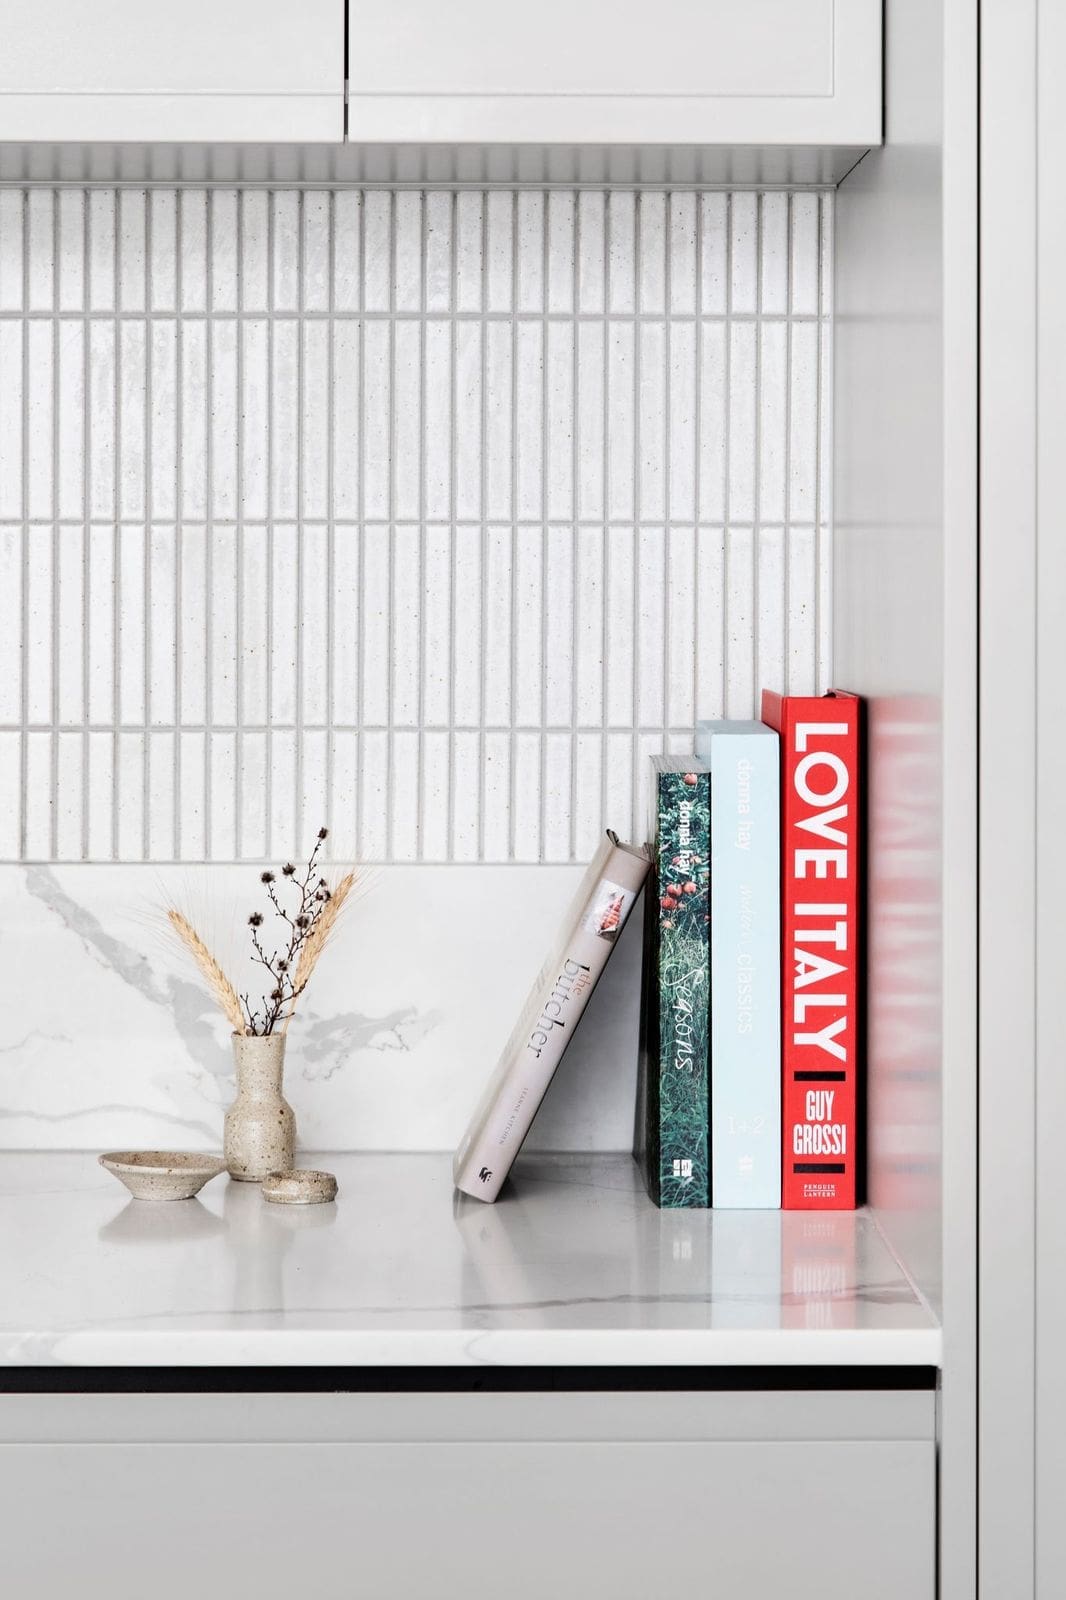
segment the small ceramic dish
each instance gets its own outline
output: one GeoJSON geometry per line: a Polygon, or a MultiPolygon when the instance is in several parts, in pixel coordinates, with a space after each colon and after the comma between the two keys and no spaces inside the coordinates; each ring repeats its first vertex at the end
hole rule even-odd
{"type": "Polygon", "coordinates": [[[336,1199],[337,1181],[334,1175],[328,1172],[305,1169],[294,1169],[289,1171],[273,1174],[262,1182],[261,1188],[264,1198],[271,1203],[290,1205],[307,1205],[327,1203],[336,1199]]]}
{"type": "Polygon", "coordinates": [[[99,1156],[99,1163],[122,1183],[136,1199],[151,1201],[171,1201],[192,1198],[210,1180],[225,1170],[223,1158],[200,1153],[160,1151],[109,1152],[99,1156]]]}

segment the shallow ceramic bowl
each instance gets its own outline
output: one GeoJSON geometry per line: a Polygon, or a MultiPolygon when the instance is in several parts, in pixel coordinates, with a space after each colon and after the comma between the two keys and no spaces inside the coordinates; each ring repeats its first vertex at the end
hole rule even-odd
{"type": "Polygon", "coordinates": [[[308,1205],[328,1203],[336,1199],[337,1183],[335,1176],[329,1172],[306,1169],[293,1169],[286,1172],[273,1174],[262,1183],[262,1194],[266,1200],[276,1204],[295,1205],[308,1205]]]}
{"type": "Polygon", "coordinates": [[[100,1164],[120,1181],[137,1200],[170,1201],[192,1198],[210,1180],[225,1170],[225,1163],[221,1157],[198,1153],[159,1151],[106,1152],[98,1157],[100,1164]]]}

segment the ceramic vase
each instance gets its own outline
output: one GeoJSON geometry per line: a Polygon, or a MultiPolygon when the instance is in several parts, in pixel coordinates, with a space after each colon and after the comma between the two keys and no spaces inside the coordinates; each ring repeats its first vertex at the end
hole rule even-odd
{"type": "Polygon", "coordinates": [[[261,1181],[271,1174],[291,1169],[294,1165],[295,1143],[295,1118],[282,1093],[285,1039],[280,1033],[267,1036],[233,1036],[236,1077],[236,1098],[224,1116],[224,1157],[230,1177],[239,1181],[261,1181]]]}

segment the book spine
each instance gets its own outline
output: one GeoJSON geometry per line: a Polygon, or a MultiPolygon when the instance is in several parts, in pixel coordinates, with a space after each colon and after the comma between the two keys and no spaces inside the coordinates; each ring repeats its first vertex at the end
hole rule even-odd
{"type": "Polygon", "coordinates": [[[709,889],[710,867],[710,775],[706,772],[658,773],[658,1071],[658,1202],[664,1208],[709,1206],[710,1202],[709,1145],[709,998],[710,992],[709,889]]]}
{"type": "Polygon", "coordinates": [[[462,1148],[453,1173],[456,1188],[483,1201],[495,1200],[533,1122],[545,1094],[640,891],[648,864],[619,863],[616,857],[608,857],[605,870],[582,909],[580,921],[555,964],[546,970],[527,1008],[520,1035],[512,1038],[484,1117],[470,1143],[462,1148]]]}
{"type": "Polygon", "coordinates": [[[782,835],[783,1045],[783,1206],[794,1210],[853,1209],[856,1202],[858,940],[859,936],[859,701],[850,695],[819,698],[788,698],[781,703],[783,824],[782,835]]]}
{"type": "Polygon", "coordinates": [[[711,1146],[712,1204],[717,1208],[779,1208],[781,1203],[780,796],[778,740],[770,734],[717,733],[712,740],[711,868],[711,1146]]]}

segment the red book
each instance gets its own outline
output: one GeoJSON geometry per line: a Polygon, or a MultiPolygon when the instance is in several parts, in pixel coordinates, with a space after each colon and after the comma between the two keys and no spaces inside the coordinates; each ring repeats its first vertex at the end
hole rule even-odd
{"type": "Polygon", "coordinates": [[[764,690],[761,718],[779,732],[782,788],[782,1049],[783,1209],[853,1209],[856,1204],[856,1183],[859,913],[860,699],[836,690],[823,697],[783,696],[764,690]]]}

